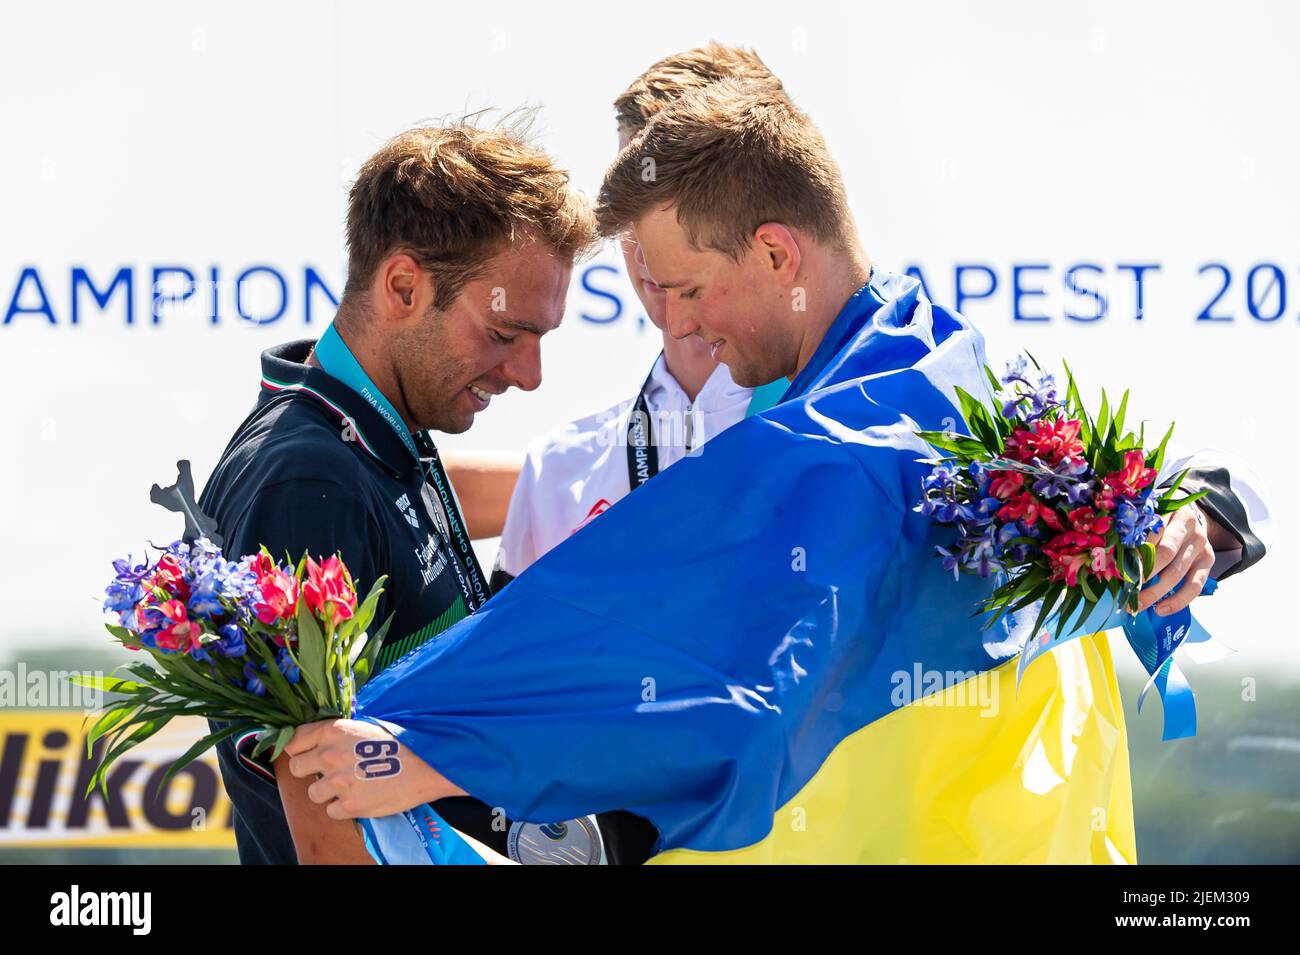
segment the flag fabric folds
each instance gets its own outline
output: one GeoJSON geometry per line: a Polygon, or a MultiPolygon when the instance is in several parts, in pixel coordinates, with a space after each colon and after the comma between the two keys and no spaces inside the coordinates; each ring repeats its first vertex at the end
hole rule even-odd
{"type": "Polygon", "coordinates": [[[933,553],[941,531],[914,509],[930,450],[913,432],[962,428],[954,387],[987,396],[982,335],[963,318],[929,302],[915,278],[878,274],[846,304],[812,359],[777,405],[728,429],[546,555],[472,616],[383,670],[362,690],[357,717],[379,723],[452,782],[513,818],[542,824],[614,809],[632,810],[656,825],[660,862],[1134,861],[1123,716],[1104,637],[1085,637],[1030,671],[1017,691],[1014,658],[1034,617],[1021,615],[985,633],[972,613],[993,583],[946,573],[933,553]]]}

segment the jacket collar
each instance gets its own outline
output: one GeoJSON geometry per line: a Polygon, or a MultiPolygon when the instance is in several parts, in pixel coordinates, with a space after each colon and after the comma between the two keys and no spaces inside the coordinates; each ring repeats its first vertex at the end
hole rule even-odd
{"type": "Polygon", "coordinates": [[[261,356],[262,381],[258,407],[284,393],[304,395],[318,402],[339,419],[340,428],[350,428],[358,445],[396,477],[404,477],[420,466],[401,439],[377,410],[351,388],[319,368],[305,363],[316,341],[308,339],[278,345],[264,351],[261,356]]]}

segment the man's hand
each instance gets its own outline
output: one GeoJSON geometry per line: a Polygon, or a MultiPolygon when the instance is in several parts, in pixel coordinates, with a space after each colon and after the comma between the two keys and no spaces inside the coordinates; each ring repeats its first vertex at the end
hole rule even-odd
{"type": "Polygon", "coordinates": [[[1144,611],[1159,601],[1155,611],[1166,616],[1185,608],[1202,592],[1215,560],[1215,548],[1211,539],[1224,537],[1228,533],[1215,525],[1195,503],[1190,503],[1166,516],[1166,524],[1156,540],[1155,572],[1161,579],[1156,583],[1147,585],[1139,595],[1137,612],[1144,611]]]}
{"type": "Polygon", "coordinates": [[[308,789],[308,797],[316,804],[324,805],[329,817],[340,820],[390,815],[449,796],[465,794],[380,727],[364,721],[336,719],[299,726],[284,752],[289,756],[289,771],[295,777],[303,779],[316,777],[308,789]]]}

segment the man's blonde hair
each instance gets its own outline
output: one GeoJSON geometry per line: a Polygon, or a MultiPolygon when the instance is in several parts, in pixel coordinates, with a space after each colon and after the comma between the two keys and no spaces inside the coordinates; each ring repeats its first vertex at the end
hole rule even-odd
{"type": "Polygon", "coordinates": [[[725,78],[732,78],[754,82],[776,93],[784,93],[782,83],[753,50],[711,42],[704,46],[672,55],[655,63],[631,84],[614,102],[619,130],[631,136],[640,131],[654,114],[689,92],[725,78]]]}
{"type": "Polygon", "coordinates": [[[854,229],[840,172],[816,126],[784,96],[759,83],[723,79],[693,91],[656,113],[608,169],[595,210],[602,235],[621,235],[648,213],[671,205],[694,247],[716,249],[739,261],[759,225],[773,221],[802,230],[820,242],[843,247],[854,229]]]}
{"type": "Polygon", "coordinates": [[[347,225],[349,260],[344,300],[363,294],[384,258],[399,252],[410,253],[435,279],[435,309],[446,309],[493,256],[515,242],[536,239],[545,242],[558,256],[571,262],[592,247],[597,239],[595,221],[588,201],[570,185],[569,175],[526,139],[528,116],[513,115],[503,125],[483,129],[467,119],[409,130],[391,139],[363,165],[350,192],[347,225]]]}

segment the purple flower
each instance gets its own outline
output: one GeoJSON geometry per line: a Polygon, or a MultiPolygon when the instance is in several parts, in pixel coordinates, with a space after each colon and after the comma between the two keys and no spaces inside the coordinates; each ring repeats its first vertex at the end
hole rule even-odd
{"type": "Polygon", "coordinates": [[[1066,457],[1053,467],[1035,457],[1034,462],[1045,473],[1033,483],[1032,488],[1035,494],[1046,499],[1065,496],[1073,503],[1081,503],[1090,497],[1093,482],[1084,477],[1090,470],[1088,464],[1082,460],[1066,457]]]}
{"type": "Polygon", "coordinates": [[[116,559],[112,561],[117,581],[124,583],[139,583],[149,572],[151,568],[147,562],[132,566],[130,562],[130,555],[125,559],[116,559]]]}
{"type": "Polygon", "coordinates": [[[960,576],[960,555],[945,548],[936,546],[937,553],[941,555],[943,559],[942,563],[945,570],[953,573],[954,580],[958,580],[960,576]]]}

